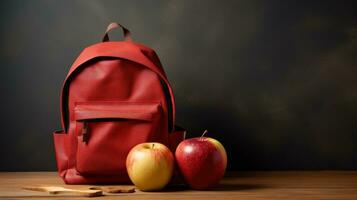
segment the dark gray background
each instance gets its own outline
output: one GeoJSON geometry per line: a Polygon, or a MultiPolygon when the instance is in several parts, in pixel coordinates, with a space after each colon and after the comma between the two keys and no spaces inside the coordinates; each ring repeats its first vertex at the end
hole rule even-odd
{"type": "MultiPolygon", "coordinates": [[[[1,95],[0,110],[1,131],[0,146],[0,170],[55,170],[52,131],[60,128],[59,95],[62,82],[72,62],[84,47],[99,41],[109,21],[117,21],[125,25],[132,31],[134,39],[155,49],[159,55],[174,89],[177,107],[177,122],[189,130],[189,137],[199,136],[205,128],[210,131],[209,136],[219,139],[225,146],[229,155],[229,169],[241,170],[304,169],[357,169],[357,32],[357,7],[350,1],[200,1],[193,0],[181,1],[95,1],[91,0],[73,1],[1,1],[0,20],[1,95]]],[[[121,32],[115,30],[114,39],[121,39],[121,32]]]]}

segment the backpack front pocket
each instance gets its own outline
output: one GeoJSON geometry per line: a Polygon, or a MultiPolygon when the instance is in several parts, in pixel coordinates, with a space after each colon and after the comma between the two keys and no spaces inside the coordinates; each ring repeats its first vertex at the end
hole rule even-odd
{"type": "Polygon", "coordinates": [[[159,140],[160,136],[163,119],[160,103],[114,102],[80,102],[76,104],[74,112],[76,123],[76,133],[78,138],[77,143],[76,168],[78,172],[82,174],[105,175],[115,175],[126,174],[126,169],[125,165],[126,157],[131,148],[140,143],[159,140]]]}

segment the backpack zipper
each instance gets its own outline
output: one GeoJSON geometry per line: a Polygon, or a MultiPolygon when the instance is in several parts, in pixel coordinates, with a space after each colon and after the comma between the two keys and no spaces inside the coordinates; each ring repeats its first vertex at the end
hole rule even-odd
{"type": "Polygon", "coordinates": [[[82,134],[82,141],[87,144],[89,139],[88,127],[88,123],[85,119],[83,122],[82,132],[81,136],[82,134]]]}

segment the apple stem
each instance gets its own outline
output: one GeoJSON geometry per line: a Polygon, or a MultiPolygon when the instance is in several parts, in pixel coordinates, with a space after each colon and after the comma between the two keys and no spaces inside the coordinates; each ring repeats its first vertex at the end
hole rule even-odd
{"type": "Polygon", "coordinates": [[[153,142],[152,147],[153,150],[155,144],[153,142]]]}
{"type": "Polygon", "coordinates": [[[209,130],[205,130],[201,136],[201,138],[204,137],[204,136],[208,131],[209,130]]]}

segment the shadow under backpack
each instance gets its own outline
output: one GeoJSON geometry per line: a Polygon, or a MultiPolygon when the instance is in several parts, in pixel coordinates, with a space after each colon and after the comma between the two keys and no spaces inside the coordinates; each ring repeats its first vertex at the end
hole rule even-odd
{"type": "Polygon", "coordinates": [[[143,45],[133,42],[129,31],[124,27],[116,23],[111,23],[106,31],[102,42],[89,46],[82,51],[71,67],[63,83],[60,102],[61,106],[61,123],[63,130],[54,132],[54,141],[58,172],[61,178],[68,184],[130,183],[125,164],[127,155],[131,148],[140,143],[147,142],[159,142],[165,144],[174,152],[176,147],[184,138],[184,130],[175,127],[175,106],[173,92],[159,59],[153,50],[143,45]],[[124,41],[109,41],[108,32],[118,27],[122,27],[124,34],[124,41]]]}

